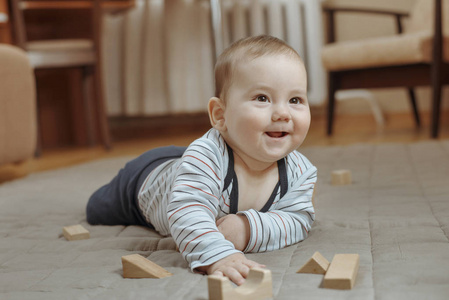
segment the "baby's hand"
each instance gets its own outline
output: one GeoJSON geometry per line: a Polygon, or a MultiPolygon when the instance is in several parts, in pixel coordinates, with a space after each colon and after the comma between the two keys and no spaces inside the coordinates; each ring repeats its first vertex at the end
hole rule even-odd
{"type": "Polygon", "coordinates": [[[260,268],[264,268],[265,266],[253,261],[247,259],[244,254],[240,253],[235,253],[220,260],[209,266],[197,268],[201,271],[205,272],[210,275],[226,276],[233,282],[238,285],[242,285],[245,281],[245,279],[248,275],[250,269],[256,267],[260,268]]]}
{"type": "Polygon", "coordinates": [[[216,223],[219,231],[224,235],[225,239],[233,243],[235,248],[238,250],[243,251],[245,250],[249,241],[250,235],[250,229],[249,222],[246,216],[240,215],[231,214],[217,220],[216,223]]]}

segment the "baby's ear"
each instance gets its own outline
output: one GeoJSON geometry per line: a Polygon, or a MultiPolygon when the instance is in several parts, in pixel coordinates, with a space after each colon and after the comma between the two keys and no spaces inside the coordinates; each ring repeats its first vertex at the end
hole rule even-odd
{"type": "Polygon", "coordinates": [[[208,106],[208,112],[210,120],[212,127],[213,127],[219,131],[222,132],[226,131],[226,128],[224,115],[225,107],[224,103],[221,99],[216,97],[212,97],[209,101],[208,106]]]}

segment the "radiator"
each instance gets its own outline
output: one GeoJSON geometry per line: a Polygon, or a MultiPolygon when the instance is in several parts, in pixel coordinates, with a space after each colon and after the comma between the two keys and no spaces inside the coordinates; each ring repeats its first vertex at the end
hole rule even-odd
{"type": "Polygon", "coordinates": [[[213,74],[214,58],[225,47],[237,39],[251,35],[268,34],[284,39],[303,57],[308,71],[308,94],[311,105],[323,103],[326,92],[326,82],[320,58],[320,51],[323,41],[321,7],[321,0],[221,0],[136,0],[136,7],[124,14],[106,16],[104,24],[103,49],[105,92],[109,116],[149,116],[206,111],[207,103],[214,92],[213,74]]]}
{"type": "Polygon", "coordinates": [[[268,34],[279,38],[285,41],[297,51],[303,59],[308,73],[308,97],[311,105],[317,105],[322,104],[326,97],[326,76],[321,61],[320,53],[323,43],[323,35],[321,5],[321,0],[211,0],[213,30],[215,54],[219,55],[229,44],[241,38],[262,34],[268,34]]]}

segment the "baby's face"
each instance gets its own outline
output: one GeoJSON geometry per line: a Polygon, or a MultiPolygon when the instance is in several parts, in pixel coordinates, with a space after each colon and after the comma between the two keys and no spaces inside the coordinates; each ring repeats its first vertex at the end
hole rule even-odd
{"type": "Polygon", "coordinates": [[[310,124],[310,112],[307,97],[307,77],[305,69],[301,61],[294,57],[279,54],[263,56],[247,62],[241,63],[235,68],[233,80],[227,92],[224,116],[226,128],[222,133],[227,142],[240,157],[249,159],[256,163],[272,163],[284,157],[289,153],[300,146],[307,134],[310,124]]]}

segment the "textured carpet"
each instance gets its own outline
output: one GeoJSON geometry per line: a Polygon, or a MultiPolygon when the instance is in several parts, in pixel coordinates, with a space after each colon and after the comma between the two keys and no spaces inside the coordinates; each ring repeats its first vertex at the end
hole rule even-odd
{"type": "MultiPolygon", "coordinates": [[[[317,219],[307,239],[300,243],[275,252],[251,254],[249,258],[265,264],[272,271],[274,299],[449,299],[449,141],[436,141],[408,144],[363,145],[305,148],[300,150],[318,167],[319,177],[314,201],[317,219]],[[360,257],[360,268],[353,290],[341,291],[320,288],[323,275],[299,274],[295,273],[317,250],[330,261],[336,253],[358,253],[360,257]],[[352,171],[353,183],[347,186],[334,186],[330,185],[331,171],[336,169],[348,169],[352,171]]],[[[34,174],[22,179],[0,185],[0,299],[207,299],[207,277],[190,272],[170,237],[162,237],[152,230],[135,226],[90,226],[86,224],[84,210],[89,195],[97,188],[111,179],[130,157],[97,161],[69,168],[34,174]],[[139,252],[175,275],[162,279],[126,279],[122,278],[121,256],[139,252]],[[62,235],[62,227],[79,223],[83,225],[92,233],[89,240],[67,242],[62,235]]]]}

